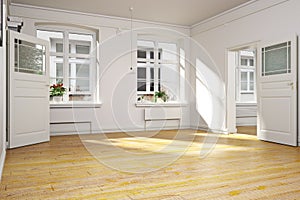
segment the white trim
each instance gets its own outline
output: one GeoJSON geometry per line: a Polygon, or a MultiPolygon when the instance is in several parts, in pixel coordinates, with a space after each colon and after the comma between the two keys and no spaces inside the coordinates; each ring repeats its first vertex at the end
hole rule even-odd
{"type": "Polygon", "coordinates": [[[251,0],[251,1],[244,3],[231,9],[225,11],[212,17],[197,23],[191,26],[191,28],[193,28],[197,26],[199,26],[205,23],[207,23],[217,18],[221,18],[223,16],[233,12],[244,7],[245,7],[258,1],[259,0],[251,0]]]}
{"type": "Polygon", "coordinates": [[[273,7],[287,2],[291,0],[254,0],[247,3],[237,7],[218,15],[206,20],[192,26],[190,32],[191,36],[195,36],[208,31],[215,29],[219,27],[228,25],[228,24],[254,14],[259,13],[265,10],[269,9],[273,7]]]}
{"type": "MultiPolygon", "coordinates": [[[[98,17],[115,20],[119,20],[131,22],[131,20],[130,18],[111,16],[98,14],[88,13],[83,12],[66,10],[62,9],[50,8],[39,6],[28,5],[20,3],[11,3],[10,6],[14,6],[24,8],[31,9],[35,9],[47,11],[61,12],[71,14],[83,15],[91,17],[98,17]]],[[[155,22],[144,20],[132,19],[132,22],[143,23],[156,25],[174,27],[179,28],[190,29],[190,26],[179,25],[166,23],[160,22],[155,22]]],[[[110,26],[102,26],[104,27],[108,27],[110,26]]],[[[112,28],[117,28],[115,27],[110,27],[112,28]]],[[[22,16],[18,16],[16,17],[20,17],[22,16]]]]}
{"type": "Polygon", "coordinates": [[[4,166],[6,155],[6,151],[5,147],[3,147],[1,156],[0,157],[0,183],[1,181],[3,172],[4,166]]]}

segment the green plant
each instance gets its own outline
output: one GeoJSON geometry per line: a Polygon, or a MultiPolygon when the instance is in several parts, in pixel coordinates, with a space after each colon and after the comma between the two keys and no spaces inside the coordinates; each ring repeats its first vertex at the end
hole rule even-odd
{"type": "Polygon", "coordinates": [[[155,95],[155,99],[160,98],[165,102],[167,101],[168,97],[168,96],[165,91],[158,91],[157,93],[156,91],[154,97],[155,95]]]}
{"type": "Polygon", "coordinates": [[[63,96],[64,92],[65,94],[66,89],[67,88],[63,87],[63,83],[59,83],[55,84],[54,83],[51,87],[50,85],[50,94],[51,98],[53,96],[63,96]]]}

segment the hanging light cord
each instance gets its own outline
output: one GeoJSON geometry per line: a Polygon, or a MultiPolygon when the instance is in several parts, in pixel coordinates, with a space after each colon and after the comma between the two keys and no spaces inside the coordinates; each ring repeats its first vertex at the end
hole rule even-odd
{"type": "Polygon", "coordinates": [[[131,20],[131,33],[130,38],[131,36],[130,43],[131,41],[130,48],[131,48],[130,51],[131,51],[130,53],[131,59],[131,63],[130,70],[133,70],[133,60],[132,56],[133,58],[132,52],[133,54],[133,48],[132,44],[133,40],[133,7],[130,7],[129,10],[130,10],[131,20]]]}

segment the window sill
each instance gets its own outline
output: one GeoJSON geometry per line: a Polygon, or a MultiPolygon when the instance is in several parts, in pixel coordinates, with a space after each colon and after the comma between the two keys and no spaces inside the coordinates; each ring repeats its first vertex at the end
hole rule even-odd
{"type": "Polygon", "coordinates": [[[88,102],[79,102],[73,103],[69,102],[55,103],[50,102],[50,109],[53,108],[100,108],[102,105],[102,103],[88,102]]]}
{"type": "Polygon", "coordinates": [[[146,102],[138,102],[135,104],[137,108],[138,107],[186,107],[188,104],[185,102],[177,102],[173,101],[175,102],[166,102],[162,103],[146,102]]]}

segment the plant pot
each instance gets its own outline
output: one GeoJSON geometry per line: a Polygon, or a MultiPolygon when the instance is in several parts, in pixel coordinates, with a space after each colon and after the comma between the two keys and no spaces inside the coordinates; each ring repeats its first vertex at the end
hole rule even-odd
{"type": "Polygon", "coordinates": [[[158,103],[164,103],[163,99],[159,97],[158,97],[156,101],[158,103]]]}
{"type": "Polygon", "coordinates": [[[56,103],[61,103],[63,100],[63,96],[53,96],[52,99],[53,102],[56,103]]]}

